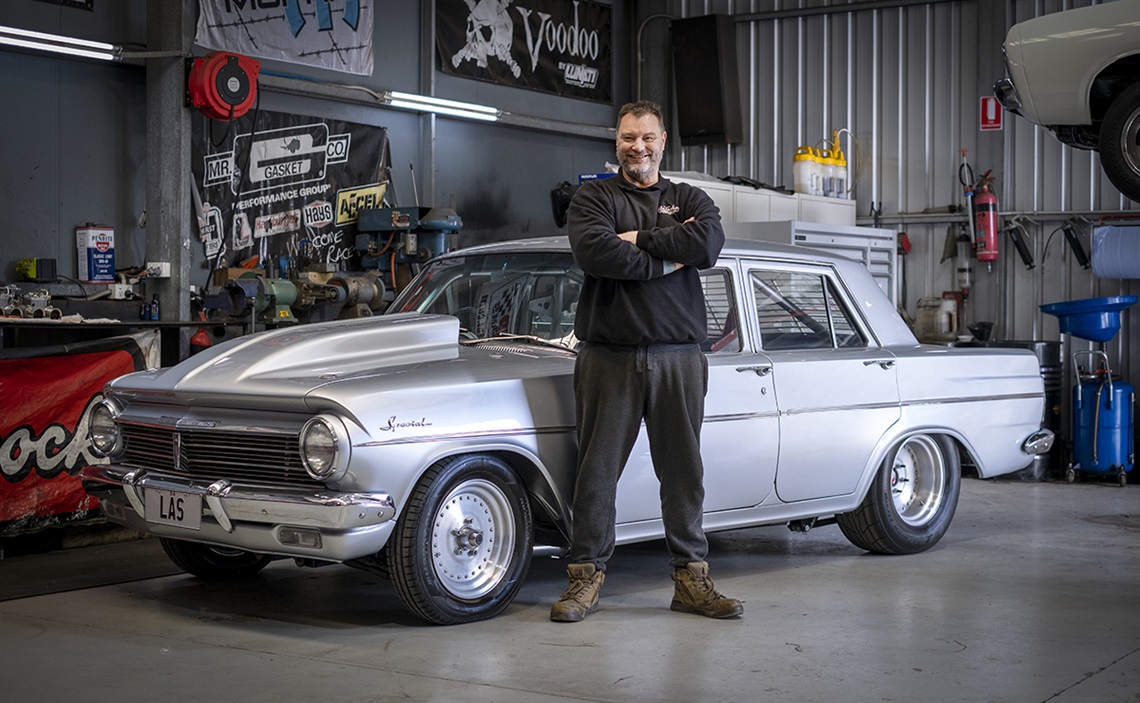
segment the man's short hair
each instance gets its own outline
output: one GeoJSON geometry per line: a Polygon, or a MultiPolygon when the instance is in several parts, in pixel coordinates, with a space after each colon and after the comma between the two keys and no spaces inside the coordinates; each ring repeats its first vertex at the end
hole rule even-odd
{"type": "Polygon", "coordinates": [[[649,114],[654,115],[662,128],[663,130],[665,125],[662,112],[660,106],[654,102],[647,100],[641,100],[634,102],[626,103],[619,110],[617,121],[619,125],[625,116],[631,114],[636,118],[649,114]]]}

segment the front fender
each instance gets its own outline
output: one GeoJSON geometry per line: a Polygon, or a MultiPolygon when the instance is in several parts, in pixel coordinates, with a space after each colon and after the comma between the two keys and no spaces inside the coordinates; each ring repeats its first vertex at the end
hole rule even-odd
{"type": "Polygon", "coordinates": [[[356,485],[382,485],[393,498],[396,508],[396,520],[400,519],[411,492],[431,467],[440,461],[456,456],[478,454],[494,454],[506,460],[518,474],[532,499],[561,533],[569,536],[569,520],[576,460],[576,442],[572,428],[561,432],[519,434],[515,437],[489,437],[475,440],[469,437],[442,438],[430,442],[414,441],[368,443],[354,447],[354,463],[360,461],[363,467],[352,471],[356,485]]]}

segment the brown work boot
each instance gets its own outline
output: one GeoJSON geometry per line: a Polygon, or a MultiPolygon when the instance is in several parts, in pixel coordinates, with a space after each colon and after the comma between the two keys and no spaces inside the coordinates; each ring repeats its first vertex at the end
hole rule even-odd
{"type": "Polygon", "coordinates": [[[675,594],[670,606],[673,611],[702,615],[706,617],[721,619],[739,616],[744,612],[741,601],[725,597],[716,590],[713,582],[708,574],[709,568],[706,562],[690,562],[686,567],[675,569],[673,576],[675,584],[675,594]]]}
{"type": "Polygon", "coordinates": [[[591,562],[582,564],[568,564],[567,569],[569,580],[569,585],[560,598],[552,607],[550,619],[556,622],[578,622],[597,609],[598,605],[600,587],[604,581],[604,572],[599,570],[591,562]]]}

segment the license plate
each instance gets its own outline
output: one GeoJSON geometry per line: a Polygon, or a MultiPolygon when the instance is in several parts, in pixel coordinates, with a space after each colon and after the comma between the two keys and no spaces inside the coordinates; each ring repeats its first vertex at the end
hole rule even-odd
{"type": "Polygon", "coordinates": [[[196,530],[200,529],[202,510],[201,506],[202,500],[200,495],[159,489],[146,489],[145,498],[146,520],[151,522],[181,527],[196,530]]]}

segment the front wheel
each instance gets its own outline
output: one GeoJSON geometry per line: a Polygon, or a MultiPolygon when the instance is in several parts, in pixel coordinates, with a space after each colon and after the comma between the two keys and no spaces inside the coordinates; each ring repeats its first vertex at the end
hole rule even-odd
{"type": "Polygon", "coordinates": [[[388,558],[392,581],[403,604],[418,617],[435,624],[459,624],[493,617],[508,606],[521,587],[530,564],[533,544],[532,516],[526,490],[512,470],[500,459],[487,455],[472,455],[448,458],[430,467],[415,488],[388,544],[388,558]]]}
{"type": "Polygon", "coordinates": [[[159,538],[162,548],[170,559],[180,568],[189,573],[202,579],[219,580],[234,580],[251,576],[258,572],[272,561],[270,556],[232,548],[222,547],[168,538],[159,538]]]}
{"type": "Polygon", "coordinates": [[[1135,83],[1115,98],[1106,112],[1099,131],[1098,149],[1103,169],[1111,182],[1127,197],[1140,202],[1140,83],[1135,83]]]}
{"type": "Polygon", "coordinates": [[[961,473],[957,451],[949,439],[941,436],[917,435],[903,440],[885,459],[861,505],[851,513],[838,515],[837,520],[842,532],[854,545],[872,552],[888,554],[910,554],[927,550],[939,541],[947,530],[954,514],[960,493],[961,473]]]}

